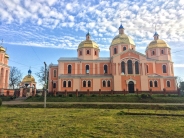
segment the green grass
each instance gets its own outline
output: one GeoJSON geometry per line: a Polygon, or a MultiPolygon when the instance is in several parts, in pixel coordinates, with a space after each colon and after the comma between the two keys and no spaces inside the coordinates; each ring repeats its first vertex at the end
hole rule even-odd
{"type": "MultiPolygon", "coordinates": [[[[174,95],[167,96],[161,95],[152,95],[151,98],[142,99],[141,96],[141,95],[136,96],[138,95],[131,94],[133,95],[111,95],[97,96],[93,97],[91,96],[75,97],[63,97],[55,96],[57,97],[51,96],[47,96],[47,102],[132,102],[155,103],[184,103],[184,96],[178,97],[180,96],[174,95]]],[[[31,97],[25,100],[27,102],[40,102],[44,101],[44,99],[41,95],[40,97],[31,97]]]]}
{"type": "MultiPolygon", "coordinates": [[[[58,138],[81,138],[79,137],[86,138],[90,137],[97,138],[117,138],[122,137],[150,138],[161,137],[174,138],[183,137],[184,123],[184,117],[180,117],[164,116],[166,117],[159,116],[143,115],[145,116],[137,115],[126,115],[120,114],[121,112],[134,113],[154,113],[156,110],[146,110],[124,109],[116,109],[112,110],[108,109],[59,109],[48,108],[46,109],[36,108],[10,108],[0,107],[0,137],[26,137],[58,138]]],[[[171,114],[184,114],[184,111],[174,111],[158,110],[157,113],[171,114]]]]}

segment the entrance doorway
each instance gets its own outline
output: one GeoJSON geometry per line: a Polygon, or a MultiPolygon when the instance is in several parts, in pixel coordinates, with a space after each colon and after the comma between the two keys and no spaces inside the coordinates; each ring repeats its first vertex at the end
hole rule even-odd
{"type": "Polygon", "coordinates": [[[134,93],[134,82],[133,81],[129,81],[128,86],[129,93],[134,93]]]}

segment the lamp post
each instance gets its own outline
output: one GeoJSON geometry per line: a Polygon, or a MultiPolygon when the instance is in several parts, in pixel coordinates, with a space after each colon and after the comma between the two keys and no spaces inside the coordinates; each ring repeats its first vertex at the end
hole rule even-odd
{"type": "Polygon", "coordinates": [[[46,83],[47,76],[46,78],[47,73],[46,70],[46,66],[47,66],[45,62],[44,61],[45,69],[45,79],[44,92],[44,108],[46,108],[46,90],[47,90],[46,86],[47,82],[46,83]]]}

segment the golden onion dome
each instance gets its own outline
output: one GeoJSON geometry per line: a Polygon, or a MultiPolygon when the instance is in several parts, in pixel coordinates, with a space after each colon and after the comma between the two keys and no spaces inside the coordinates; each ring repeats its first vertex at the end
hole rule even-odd
{"type": "Polygon", "coordinates": [[[4,47],[0,46],[0,53],[1,51],[4,52],[6,51],[4,47]]]}
{"type": "Polygon", "coordinates": [[[131,38],[125,34],[123,33],[124,34],[120,34],[116,36],[115,36],[111,43],[111,46],[118,44],[128,44],[135,45],[134,41],[131,39],[133,38],[131,38]]]}
{"type": "Polygon", "coordinates": [[[95,48],[99,49],[99,47],[97,43],[91,40],[87,40],[83,41],[79,44],[78,49],[83,48],[95,48]]]}
{"type": "Polygon", "coordinates": [[[154,40],[150,42],[146,49],[147,50],[153,48],[170,48],[168,44],[163,40],[159,39],[155,40],[154,40]]]}
{"type": "Polygon", "coordinates": [[[5,58],[9,58],[9,55],[7,54],[5,54],[5,58]]]}
{"type": "Polygon", "coordinates": [[[31,75],[28,75],[24,77],[22,82],[35,82],[35,78],[31,75]]]}

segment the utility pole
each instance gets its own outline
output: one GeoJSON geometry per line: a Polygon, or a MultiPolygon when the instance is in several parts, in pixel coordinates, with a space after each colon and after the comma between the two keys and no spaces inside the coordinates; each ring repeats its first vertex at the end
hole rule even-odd
{"type": "Polygon", "coordinates": [[[46,95],[47,87],[46,89],[47,81],[47,68],[46,70],[47,65],[44,61],[45,69],[45,79],[44,92],[44,108],[46,108],[46,95]]]}

